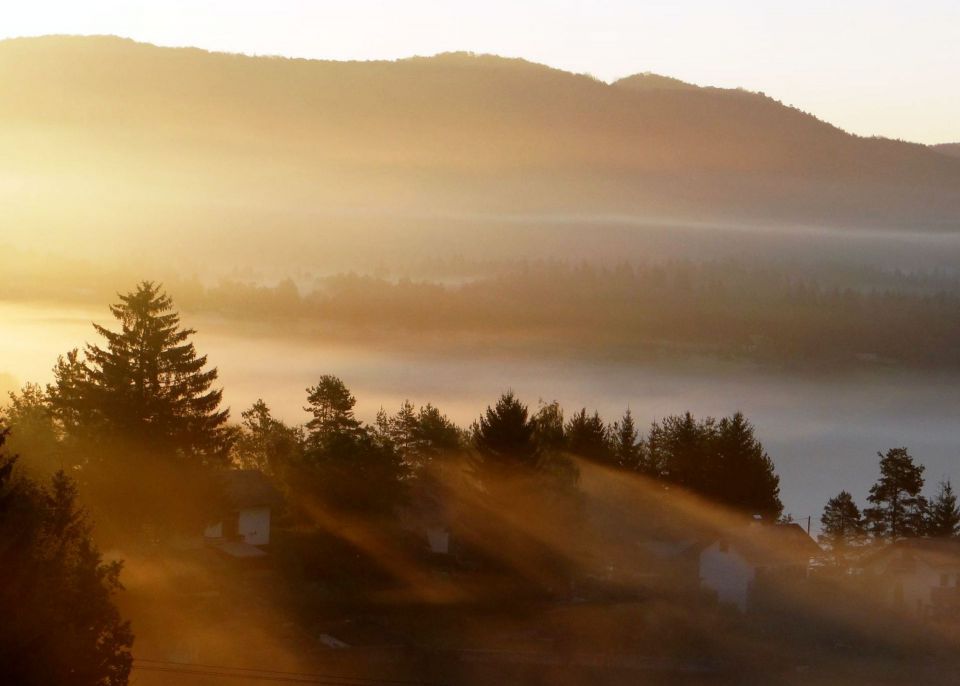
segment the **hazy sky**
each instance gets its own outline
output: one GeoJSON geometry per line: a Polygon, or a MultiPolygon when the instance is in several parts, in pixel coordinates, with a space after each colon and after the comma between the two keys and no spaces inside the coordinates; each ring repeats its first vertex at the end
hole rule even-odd
{"type": "Polygon", "coordinates": [[[802,2],[775,0],[709,2],[705,0],[528,0],[403,0],[313,0],[0,0],[0,37],[54,33],[119,35],[164,45],[188,45],[223,51],[336,59],[392,58],[454,50],[467,50],[521,57],[608,80],[642,71],[653,71],[704,85],[737,86],[759,90],[856,133],[875,134],[924,142],[960,141],[960,0],[806,0],[802,2]]]}

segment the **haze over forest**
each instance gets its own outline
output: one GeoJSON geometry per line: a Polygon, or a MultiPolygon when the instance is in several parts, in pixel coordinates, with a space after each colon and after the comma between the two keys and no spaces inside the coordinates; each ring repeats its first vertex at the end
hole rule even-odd
{"type": "MultiPolygon", "coordinates": [[[[953,231],[960,203],[960,160],[922,145],[849,135],[826,122],[753,92],[694,87],[665,77],[643,73],[610,84],[519,60],[459,53],[386,62],[330,62],[207,53],[201,50],[161,48],[111,37],[44,37],[0,42],[0,89],[17,95],[0,103],[0,191],[4,204],[4,238],[17,244],[89,255],[96,235],[99,250],[149,252],[207,263],[215,249],[222,259],[322,261],[325,252],[369,252],[380,241],[443,218],[480,220],[611,219],[657,225],[686,224],[893,229],[953,231]]],[[[438,229],[452,248],[476,226],[438,229]]]]}
{"type": "MultiPolygon", "coordinates": [[[[247,336],[269,334],[306,352],[326,344],[392,357],[415,351],[436,360],[470,357],[575,365],[577,385],[534,390],[607,407],[611,387],[590,369],[600,362],[645,377],[715,359],[720,390],[731,366],[748,364],[749,374],[864,374],[887,386],[899,369],[954,372],[960,365],[960,290],[954,265],[960,264],[960,161],[951,145],[933,147],[853,135],[758,93],[696,86],[644,72],[610,84],[524,61],[461,53],[379,62],[338,62],[232,55],[152,46],[118,38],[53,36],[0,42],[0,89],[17,95],[0,101],[1,292],[5,301],[82,307],[82,321],[144,275],[162,279],[183,308],[220,332],[229,402],[248,404],[268,385],[287,398],[307,380],[255,371],[228,352],[247,336]]],[[[20,326],[6,347],[5,387],[49,379],[49,357],[23,351],[54,348],[40,326],[20,326]]],[[[818,460],[837,450],[848,474],[875,449],[825,428],[818,460]]],[[[822,473],[817,486],[786,485],[788,506],[804,513],[825,497],[831,474],[822,473]]],[[[461,420],[473,414],[490,388],[474,386],[445,394],[461,420]]],[[[352,366],[376,402],[394,403],[397,383],[372,379],[352,366]]],[[[727,412],[752,404],[756,392],[726,391],[728,405],[706,402],[705,412],[727,412]]],[[[945,465],[952,451],[945,433],[929,440],[934,465],[945,465]]],[[[694,407],[699,401],[678,378],[669,394],[694,407]]],[[[72,321],[77,313],[46,309],[40,321],[72,321]]],[[[788,419],[772,417],[771,440],[780,441],[788,419]]],[[[791,455],[807,452],[799,436],[784,444],[791,455]]],[[[297,419],[298,404],[279,401],[285,418],[297,419]]],[[[918,388],[922,407],[932,407],[930,393],[918,388]]],[[[75,338],[54,344],[65,350],[86,340],[75,338]]],[[[640,403],[620,390],[615,403],[640,403]]],[[[517,381],[487,376],[498,388],[517,381]]]]}
{"type": "Polygon", "coordinates": [[[950,481],[959,482],[956,412],[960,402],[960,141],[931,145],[856,135],[758,92],[702,86],[643,71],[610,83],[519,59],[461,52],[386,61],[345,62],[250,56],[161,47],[110,36],[47,36],[0,40],[0,619],[0,680],[92,686],[188,683],[215,679],[371,684],[630,683],[843,683],[869,677],[953,683],[960,630],[960,509],[950,481]],[[910,561],[937,551],[919,595],[888,557],[906,548],[910,561]]]}

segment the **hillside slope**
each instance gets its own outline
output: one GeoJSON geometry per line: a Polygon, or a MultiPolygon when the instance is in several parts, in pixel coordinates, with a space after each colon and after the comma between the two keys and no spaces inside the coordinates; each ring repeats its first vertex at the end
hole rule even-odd
{"type": "Polygon", "coordinates": [[[168,49],[110,37],[48,37],[0,41],[0,136],[0,194],[7,208],[5,221],[24,226],[132,227],[145,216],[154,229],[191,223],[193,233],[266,213],[272,229],[281,231],[290,213],[369,212],[412,216],[442,212],[613,215],[669,221],[781,223],[945,230],[960,227],[960,162],[921,145],[857,137],[760,94],[694,86],[656,75],[638,75],[610,84],[519,60],[459,53],[387,62],[336,62],[217,54],[194,49],[168,49]]]}
{"type": "Polygon", "coordinates": [[[960,157],[960,143],[951,143],[947,144],[940,144],[932,146],[933,149],[940,153],[955,157],[960,157]]]}

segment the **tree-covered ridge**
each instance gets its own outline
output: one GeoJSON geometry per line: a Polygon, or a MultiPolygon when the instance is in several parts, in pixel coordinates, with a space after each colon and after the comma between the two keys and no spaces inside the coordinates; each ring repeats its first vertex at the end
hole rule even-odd
{"type": "MultiPolygon", "coordinates": [[[[635,88],[630,80],[613,84],[519,60],[461,53],[392,61],[344,62],[257,57],[158,47],[110,37],[48,37],[0,41],[0,87],[19,95],[0,104],[0,123],[12,131],[53,141],[67,164],[58,166],[60,185],[81,176],[113,210],[103,214],[108,230],[140,233],[136,215],[111,201],[125,191],[150,194],[156,224],[174,230],[186,225],[201,234],[229,221],[229,207],[255,196],[269,209],[296,207],[307,210],[364,206],[381,211],[398,210],[629,214],[702,220],[760,220],[839,226],[949,227],[957,211],[960,162],[921,145],[856,136],[761,94],[715,88],[635,88]],[[75,160],[85,160],[102,170],[92,181],[75,160]],[[113,169],[151,172],[113,174],[113,169]]],[[[44,146],[8,146],[0,152],[45,179],[50,157],[44,146]]],[[[60,193],[62,211],[77,214],[72,193],[60,193]]]]}
{"type": "MultiPolygon", "coordinates": [[[[226,279],[212,285],[181,277],[166,280],[180,307],[193,318],[211,318],[220,325],[254,330],[268,327],[286,337],[336,339],[358,344],[371,341],[393,345],[434,345],[446,353],[474,340],[546,356],[558,354],[603,355],[628,360],[678,360],[707,357],[789,368],[851,370],[882,367],[956,370],[960,365],[960,282],[950,270],[908,272],[831,263],[715,261],[625,262],[620,264],[540,262],[476,263],[462,260],[441,260],[422,267],[418,278],[351,273],[324,275],[305,270],[293,279],[226,279]]],[[[71,283],[97,280],[91,267],[78,262],[25,293],[21,286],[37,278],[18,272],[16,263],[0,271],[0,287],[14,303],[35,297],[56,304],[98,304],[113,295],[110,286],[76,292],[71,283]]],[[[111,283],[129,278],[123,271],[109,274],[111,283]]]]}
{"type": "Polygon", "coordinates": [[[191,312],[224,315],[238,321],[291,322],[303,336],[323,336],[330,330],[351,341],[364,339],[428,341],[440,336],[448,346],[452,335],[488,339],[495,343],[512,342],[538,354],[549,355],[561,341],[565,351],[640,359],[707,357],[755,362],[776,367],[850,369],[881,366],[955,369],[960,366],[960,283],[949,273],[914,274],[853,268],[800,268],[789,265],[747,266],[739,262],[678,262],[662,264],[580,265],[537,263],[503,268],[446,283],[425,279],[390,279],[358,274],[335,275],[299,286],[288,280],[271,287],[233,281],[206,288],[190,283],[176,284],[183,303],[191,312]]]}

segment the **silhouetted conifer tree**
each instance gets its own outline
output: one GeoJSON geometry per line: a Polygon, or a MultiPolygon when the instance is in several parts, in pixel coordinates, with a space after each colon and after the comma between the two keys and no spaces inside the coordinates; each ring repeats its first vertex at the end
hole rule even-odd
{"type": "Polygon", "coordinates": [[[696,420],[690,412],[677,416],[669,416],[658,422],[654,422],[648,434],[648,447],[650,454],[650,463],[656,474],[668,481],[698,492],[703,492],[707,489],[710,444],[715,422],[711,417],[701,421],[696,420]]]}
{"type": "Polygon", "coordinates": [[[68,431],[101,440],[117,438],[150,448],[152,453],[213,462],[224,460],[229,449],[230,433],[225,427],[229,410],[219,410],[223,391],[212,387],[218,376],[216,368],[207,369],[207,356],[198,356],[190,337],[196,331],[182,328],[170,298],[153,282],[142,282],[135,291],[121,296],[118,304],[111,306],[111,311],[121,328],[117,332],[94,323],[94,329],[107,341],[105,346],[87,345],[82,360],[76,350],[60,359],[55,370],[56,383],[49,389],[52,409],[68,431]]]}
{"type": "Polygon", "coordinates": [[[501,396],[495,406],[487,408],[484,414],[473,427],[473,443],[480,457],[483,469],[499,474],[507,475],[536,469],[540,452],[535,437],[535,426],[529,415],[528,407],[518,400],[511,390],[501,396]]]}
{"type": "Polygon", "coordinates": [[[952,488],[950,481],[940,482],[939,494],[930,502],[926,528],[927,535],[940,538],[954,537],[960,533],[960,509],[957,502],[957,497],[952,488]]]}
{"type": "Polygon", "coordinates": [[[894,540],[923,534],[927,503],[921,493],[924,483],[923,475],[924,467],[916,464],[906,448],[891,448],[885,453],[879,453],[881,476],[869,492],[868,500],[872,505],[864,510],[865,519],[869,530],[875,538],[894,540]]]}
{"type": "Polygon", "coordinates": [[[644,446],[640,438],[630,409],[628,408],[620,420],[615,421],[608,430],[613,460],[619,468],[634,471],[644,471],[644,446]]]}
{"type": "Polygon", "coordinates": [[[779,497],[779,479],[774,470],[773,462],[755,435],[754,426],[738,411],[732,416],[721,419],[715,426],[710,442],[710,463],[707,468],[709,483],[706,492],[719,502],[748,514],[758,514],[768,521],[774,521],[781,515],[783,507],[779,497]]]}
{"type": "Polygon", "coordinates": [[[849,492],[841,491],[838,495],[830,499],[825,506],[820,519],[822,529],[817,539],[824,545],[840,560],[852,548],[864,543],[866,539],[866,532],[861,512],[849,492]]]}
{"type": "Polygon", "coordinates": [[[607,428],[597,411],[588,416],[586,409],[582,408],[571,417],[567,424],[565,429],[567,448],[574,454],[594,462],[605,464],[610,464],[613,460],[608,439],[607,428]]]}

